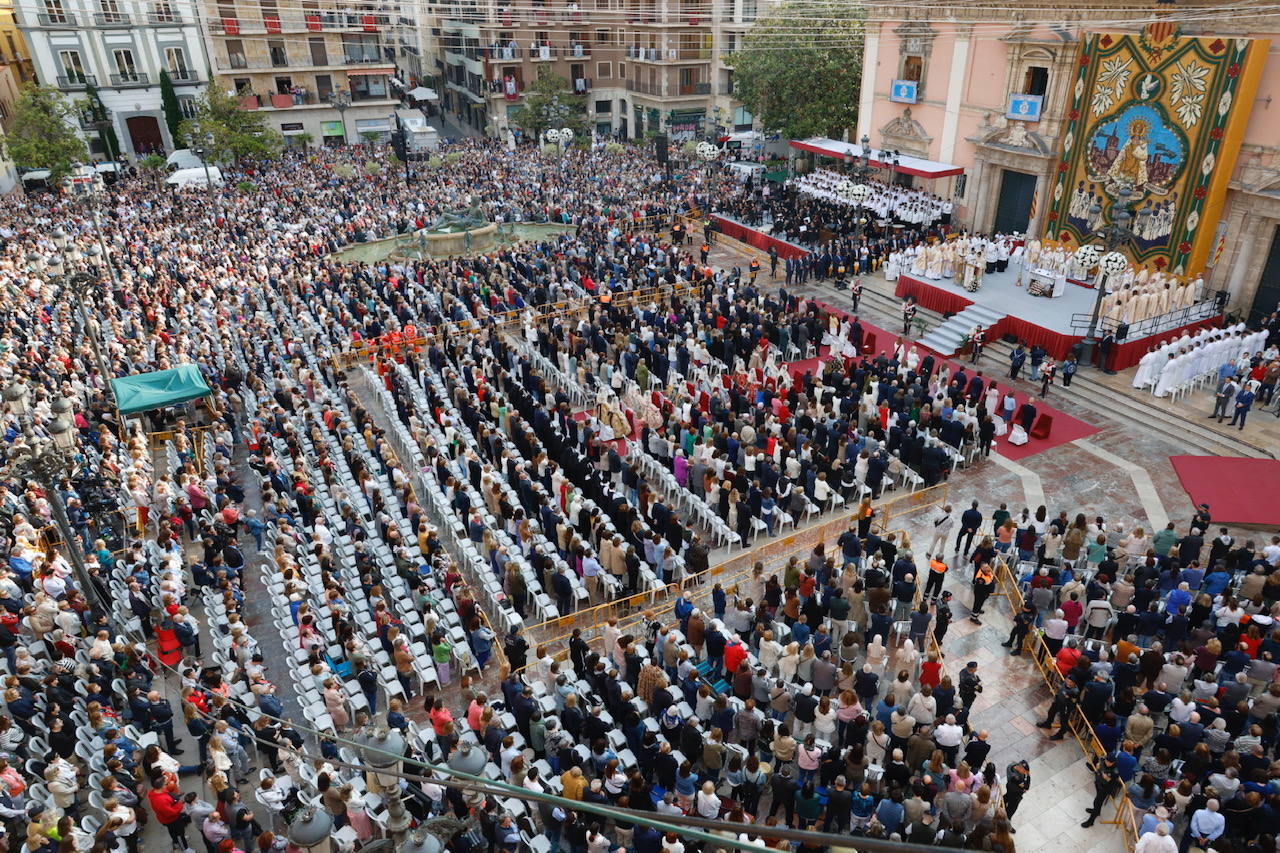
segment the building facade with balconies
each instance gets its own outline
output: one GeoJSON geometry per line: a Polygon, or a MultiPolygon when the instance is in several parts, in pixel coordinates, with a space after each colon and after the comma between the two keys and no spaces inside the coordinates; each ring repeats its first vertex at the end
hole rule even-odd
{"type": "Polygon", "coordinates": [[[308,0],[281,6],[274,0],[227,0],[223,2],[202,2],[215,84],[239,96],[244,108],[266,111],[268,126],[282,133],[291,144],[308,137],[320,144],[356,143],[373,136],[384,138],[390,131],[390,119],[405,87],[412,87],[419,78],[420,68],[416,17],[412,6],[308,0]]]}
{"type": "Polygon", "coordinates": [[[181,148],[184,142],[172,139],[161,106],[160,73],[167,70],[184,113],[193,112],[195,99],[206,82],[207,61],[197,20],[188,5],[162,0],[23,0],[14,6],[18,26],[26,40],[36,77],[41,83],[58,88],[71,100],[83,100],[87,91],[97,89],[121,150],[110,152],[101,129],[84,122],[81,126],[95,157],[132,156],[181,148]]]}
{"type": "MultiPolygon", "coordinates": [[[[868,11],[857,137],[868,136],[873,150],[887,150],[964,167],[964,174],[935,180],[928,189],[953,201],[954,222],[978,232],[1025,230],[1036,236],[1073,235],[1073,218],[1088,224],[1094,200],[1107,207],[1115,191],[1097,171],[1116,157],[1117,134],[1094,131],[1125,110],[1142,109],[1158,117],[1159,132],[1178,139],[1178,150],[1155,142],[1150,157],[1152,184],[1135,189],[1135,210],[1160,205],[1159,230],[1124,247],[1129,254],[1162,246],[1176,226],[1188,253],[1206,234],[1203,273],[1208,286],[1227,293],[1229,311],[1257,322],[1280,303],[1280,111],[1268,109],[1280,88],[1280,15],[1267,8],[1246,16],[1222,11],[1214,0],[1182,0],[1175,9],[1188,18],[1153,16],[1152,5],[1132,0],[1112,0],[1082,11],[1068,24],[1049,24],[1063,7],[1048,0],[1026,0],[1023,14],[1013,17],[977,3],[955,9],[943,24],[930,19],[928,7],[879,5],[868,11]],[[1167,109],[1159,101],[1180,68],[1192,68],[1200,92],[1211,91],[1218,120],[1225,121],[1231,101],[1210,87],[1211,59],[1231,39],[1255,39],[1261,65],[1256,94],[1224,130],[1202,122],[1200,113],[1167,109]],[[1187,181],[1193,174],[1213,183],[1179,195],[1179,185],[1154,183],[1170,173],[1171,161],[1187,181]],[[1191,163],[1185,155],[1203,132],[1216,152],[1191,163]],[[1128,51],[1135,43],[1146,58],[1140,71],[1128,51]],[[1106,57],[1107,70],[1092,69],[1090,58],[1106,57]],[[1097,151],[1096,160],[1076,153],[1085,148],[1097,151]],[[1071,178],[1089,173],[1077,186],[1071,178]]],[[[1226,79],[1243,77],[1239,65],[1232,65],[1226,79]]],[[[1138,123],[1117,123],[1126,135],[1138,123]]]]}
{"type": "Polygon", "coordinates": [[[757,0],[584,0],[580,2],[518,4],[453,2],[432,7],[440,17],[439,33],[443,107],[461,122],[492,135],[505,136],[523,102],[524,92],[546,67],[567,81],[572,89],[586,96],[589,121],[598,134],[638,139],[652,132],[668,131],[675,141],[714,135],[733,129],[735,117],[742,118],[741,105],[734,100],[721,54],[740,42],[741,33],[755,20],[757,0]]]}

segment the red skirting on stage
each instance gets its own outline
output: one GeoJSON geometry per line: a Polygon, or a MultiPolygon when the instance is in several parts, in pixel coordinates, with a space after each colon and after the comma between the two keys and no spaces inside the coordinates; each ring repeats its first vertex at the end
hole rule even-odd
{"type": "Polygon", "coordinates": [[[779,258],[785,259],[802,257],[808,254],[808,251],[785,241],[779,240],[760,231],[741,224],[722,216],[713,214],[711,218],[717,224],[717,230],[730,237],[767,252],[771,246],[775,248],[779,258]]]}
{"type": "Polygon", "coordinates": [[[912,296],[921,308],[946,314],[954,314],[973,304],[973,300],[952,292],[938,288],[904,274],[900,274],[896,283],[895,295],[903,299],[912,296]]]}
{"type": "Polygon", "coordinates": [[[1073,346],[1079,341],[1083,340],[1083,336],[1061,333],[1041,327],[1022,319],[1011,316],[1007,316],[995,326],[994,333],[1001,336],[1009,334],[1027,342],[1028,346],[1040,345],[1056,360],[1060,361],[1066,358],[1073,346]]]}
{"type": "MultiPolygon", "coordinates": [[[[1008,334],[1026,341],[1029,346],[1040,345],[1055,359],[1061,360],[1068,354],[1071,348],[1082,336],[1058,333],[1016,317],[1007,316],[988,330],[988,340],[1008,334]]],[[[951,291],[936,287],[907,275],[899,275],[895,292],[901,299],[911,295],[922,308],[946,314],[957,314],[974,301],[951,291]]]]}

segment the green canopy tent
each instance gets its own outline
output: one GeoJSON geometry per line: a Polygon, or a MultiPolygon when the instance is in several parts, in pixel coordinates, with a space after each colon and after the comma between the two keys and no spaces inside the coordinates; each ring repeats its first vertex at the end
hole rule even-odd
{"type": "Polygon", "coordinates": [[[192,364],[184,364],[176,368],[134,375],[110,380],[119,411],[125,415],[157,409],[211,395],[212,391],[197,367],[192,364]]]}

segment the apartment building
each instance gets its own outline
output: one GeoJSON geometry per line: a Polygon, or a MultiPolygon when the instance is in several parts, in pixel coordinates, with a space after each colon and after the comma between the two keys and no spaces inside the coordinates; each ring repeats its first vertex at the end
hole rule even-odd
{"type": "Polygon", "coordinates": [[[440,53],[439,70],[443,108],[462,123],[492,135],[505,136],[529,86],[545,67],[569,82],[572,88],[586,96],[589,120],[598,133],[636,139],[650,132],[668,131],[676,140],[703,137],[751,127],[754,120],[733,97],[731,70],[722,61],[723,54],[734,49],[756,17],[759,0],[556,0],[516,4],[465,2],[438,4],[440,53]]]}
{"type": "Polygon", "coordinates": [[[21,0],[14,7],[17,25],[29,49],[34,76],[43,84],[58,87],[69,99],[83,99],[87,90],[97,89],[121,150],[108,152],[101,129],[83,120],[81,128],[96,156],[135,155],[181,147],[181,142],[171,139],[161,104],[160,71],[168,71],[183,110],[190,111],[205,80],[207,63],[198,23],[189,6],[167,0],[21,0]]]}
{"type": "Polygon", "coordinates": [[[26,41],[18,25],[13,0],[0,0],[0,74],[7,82],[0,84],[0,124],[7,123],[12,104],[12,93],[26,84],[35,80],[35,70],[26,41]]]}
{"type": "Polygon", "coordinates": [[[421,68],[414,6],[317,0],[202,0],[208,33],[215,84],[239,95],[244,108],[265,111],[268,124],[293,145],[308,138],[325,145],[360,142],[371,137],[385,138],[390,133],[390,118],[403,90],[416,84],[421,68]]]}

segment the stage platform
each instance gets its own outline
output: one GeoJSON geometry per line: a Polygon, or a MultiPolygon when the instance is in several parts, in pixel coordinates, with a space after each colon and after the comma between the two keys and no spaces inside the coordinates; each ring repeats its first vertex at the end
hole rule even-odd
{"type": "MultiPolygon", "coordinates": [[[[1030,296],[1025,285],[1017,287],[1019,268],[1013,260],[1006,272],[986,275],[979,290],[970,294],[955,279],[927,280],[900,273],[895,290],[897,297],[914,296],[923,308],[946,314],[959,314],[967,308],[968,312],[928,331],[917,343],[945,357],[956,354],[963,338],[978,322],[988,330],[988,343],[1003,335],[1012,335],[1032,346],[1039,344],[1055,359],[1061,361],[1084,335],[1071,330],[1072,314],[1091,315],[1098,292],[1092,287],[1066,282],[1064,294],[1057,298],[1030,296]]],[[[1107,368],[1119,371],[1136,365],[1152,345],[1221,325],[1222,315],[1216,314],[1174,327],[1169,327],[1143,337],[1117,342],[1109,356],[1107,368]]],[[[776,250],[780,258],[802,257],[810,252],[806,247],[777,238],[760,229],[719,214],[712,214],[722,232],[762,251],[776,250]]]]}
{"type": "MultiPolygon", "coordinates": [[[[952,356],[959,350],[962,338],[978,323],[988,330],[988,342],[1005,335],[1012,335],[1032,346],[1041,345],[1054,360],[1061,361],[1084,335],[1071,330],[1072,314],[1092,314],[1097,290],[1067,282],[1064,294],[1056,298],[1031,296],[1025,286],[1017,287],[1018,271],[1012,266],[1004,272],[986,275],[978,292],[968,292],[953,279],[925,280],[900,273],[894,290],[898,297],[914,296],[919,305],[931,311],[957,315],[927,332],[917,343],[941,355],[952,356]]],[[[1150,344],[1175,338],[1221,324],[1221,315],[1214,315],[1178,327],[1165,329],[1155,334],[1118,343],[1112,348],[1107,367],[1116,371],[1132,367],[1147,353],[1150,344]]]]}
{"type": "Polygon", "coordinates": [[[1096,290],[1067,282],[1063,296],[1055,298],[1031,296],[1025,282],[1022,287],[1017,286],[1018,270],[1012,261],[1006,272],[997,272],[985,275],[977,292],[968,292],[960,284],[958,279],[926,279],[909,275],[900,275],[898,280],[908,279],[956,296],[1005,316],[1012,316],[1041,328],[1063,335],[1074,335],[1071,325],[1072,314],[1092,312],[1097,294],[1096,290]]]}

